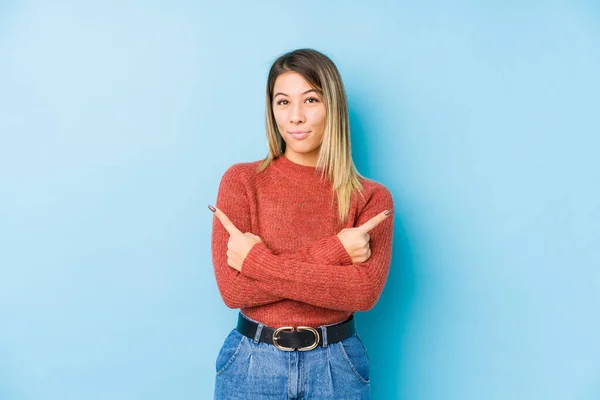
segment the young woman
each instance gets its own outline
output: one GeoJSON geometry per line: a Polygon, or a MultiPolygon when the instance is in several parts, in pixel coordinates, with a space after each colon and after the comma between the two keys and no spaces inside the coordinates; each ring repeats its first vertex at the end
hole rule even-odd
{"type": "Polygon", "coordinates": [[[352,160],[346,95],[338,69],[328,57],[312,49],[300,49],[282,55],[273,63],[268,76],[266,95],[266,130],[269,150],[265,160],[234,164],[224,173],[218,190],[216,207],[208,206],[215,214],[212,233],[212,259],[219,291],[227,307],[240,309],[237,325],[225,339],[216,359],[215,399],[368,399],[370,395],[369,356],[356,330],[353,312],[370,310],[376,303],[386,282],[391,260],[393,229],[393,198],[385,186],[359,175],[352,160]]]}

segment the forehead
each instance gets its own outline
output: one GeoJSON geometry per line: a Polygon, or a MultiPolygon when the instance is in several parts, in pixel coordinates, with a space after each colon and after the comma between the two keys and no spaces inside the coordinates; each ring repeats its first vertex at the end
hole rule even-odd
{"type": "Polygon", "coordinates": [[[303,93],[307,90],[312,89],[309,83],[305,80],[303,76],[298,73],[294,72],[287,72],[278,76],[274,84],[274,93],[283,92],[290,95],[303,93]]]}

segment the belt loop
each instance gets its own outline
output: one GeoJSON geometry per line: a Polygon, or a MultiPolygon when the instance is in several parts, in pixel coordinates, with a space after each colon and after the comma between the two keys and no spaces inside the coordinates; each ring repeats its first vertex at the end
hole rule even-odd
{"type": "Polygon", "coordinates": [[[323,348],[325,348],[328,346],[327,335],[327,327],[325,326],[321,326],[322,345],[323,348]]]}
{"type": "Polygon", "coordinates": [[[254,343],[257,344],[259,343],[260,338],[264,325],[263,323],[258,323],[257,330],[256,328],[256,333],[254,339],[254,343]]]}

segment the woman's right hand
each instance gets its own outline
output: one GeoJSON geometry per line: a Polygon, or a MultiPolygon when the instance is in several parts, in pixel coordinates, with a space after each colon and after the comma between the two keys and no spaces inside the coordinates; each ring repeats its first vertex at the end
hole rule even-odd
{"type": "Polygon", "coordinates": [[[344,247],[351,258],[353,264],[364,262],[368,260],[371,256],[370,243],[370,236],[368,232],[375,228],[380,223],[391,215],[392,210],[386,210],[375,216],[359,227],[349,228],[345,228],[337,234],[344,247]]]}

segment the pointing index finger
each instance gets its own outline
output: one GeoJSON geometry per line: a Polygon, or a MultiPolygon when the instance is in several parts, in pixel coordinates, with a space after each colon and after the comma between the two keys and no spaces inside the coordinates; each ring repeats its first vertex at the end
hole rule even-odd
{"type": "Polygon", "coordinates": [[[371,231],[374,228],[380,223],[384,220],[390,216],[386,215],[387,211],[387,210],[378,214],[367,221],[358,228],[360,228],[364,231],[367,232],[371,231]]]}
{"type": "Polygon", "coordinates": [[[231,221],[219,208],[215,207],[216,210],[215,210],[214,214],[219,220],[228,233],[231,235],[238,233],[242,233],[241,232],[231,221]]]}

